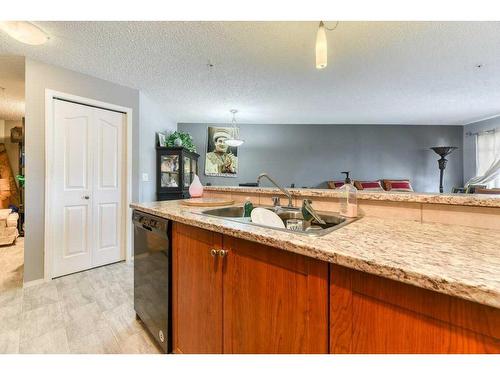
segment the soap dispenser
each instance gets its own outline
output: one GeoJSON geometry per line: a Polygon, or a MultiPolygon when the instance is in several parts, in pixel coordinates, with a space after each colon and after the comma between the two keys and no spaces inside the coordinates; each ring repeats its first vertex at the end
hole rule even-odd
{"type": "Polygon", "coordinates": [[[338,189],[341,194],[340,201],[340,215],[347,217],[357,217],[357,190],[349,177],[350,171],[342,172],[340,173],[345,174],[345,182],[343,186],[338,189]]]}

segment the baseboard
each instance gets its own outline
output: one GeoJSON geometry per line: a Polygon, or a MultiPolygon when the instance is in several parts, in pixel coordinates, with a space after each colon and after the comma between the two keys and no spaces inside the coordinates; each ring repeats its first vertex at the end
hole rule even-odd
{"type": "Polygon", "coordinates": [[[26,282],[23,283],[23,288],[26,288],[42,284],[48,281],[46,281],[46,280],[42,278],[43,279],[38,279],[26,282]]]}

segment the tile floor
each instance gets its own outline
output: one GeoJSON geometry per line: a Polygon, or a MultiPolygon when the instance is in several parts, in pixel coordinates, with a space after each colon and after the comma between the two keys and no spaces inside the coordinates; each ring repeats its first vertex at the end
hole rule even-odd
{"type": "Polygon", "coordinates": [[[135,319],[135,313],[133,307],[133,266],[124,262],[118,263],[59,278],[50,282],[26,288],[22,287],[23,271],[23,238],[19,238],[14,246],[0,247],[0,353],[87,353],[91,354],[112,353],[146,353],[151,354],[160,352],[141,323],[135,319]]]}

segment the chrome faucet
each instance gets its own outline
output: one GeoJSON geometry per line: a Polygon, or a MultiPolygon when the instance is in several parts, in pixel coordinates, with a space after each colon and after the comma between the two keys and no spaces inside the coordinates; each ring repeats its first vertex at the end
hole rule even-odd
{"type": "Polygon", "coordinates": [[[292,197],[290,193],[290,192],[280,185],[266,173],[262,173],[258,176],[257,181],[257,185],[260,185],[260,180],[264,177],[265,177],[282,192],[283,192],[283,194],[287,196],[288,200],[288,207],[293,207],[292,201],[292,197]]]}

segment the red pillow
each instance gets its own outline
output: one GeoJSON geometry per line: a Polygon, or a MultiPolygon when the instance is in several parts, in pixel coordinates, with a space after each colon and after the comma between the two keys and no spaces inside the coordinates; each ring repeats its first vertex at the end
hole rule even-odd
{"type": "Polygon", "coordinates": [[[387,189],[389,191],[413,191],[413,189],[411,186],[410,181],[390,181],[386,183],[387,189]]]}
{"type": "Polygon", "coordinates": [[[383,191],[382,185],[381,185],[380,181],[355,181],[354,183],[356,188],[359,190],[376,191],[383,191]]]}
{"type": "Polygon", "coordinates": [[[343,186],[346,183],[343,181],[327,181],[328,187],[331,189],[337,189],[343,186]]]}
{"type": "Polygon", "coordinates": [[[384,180],[385,189],[388,191],[407,191],[412,192],[414,191],[409,180],[384,180]]]}

